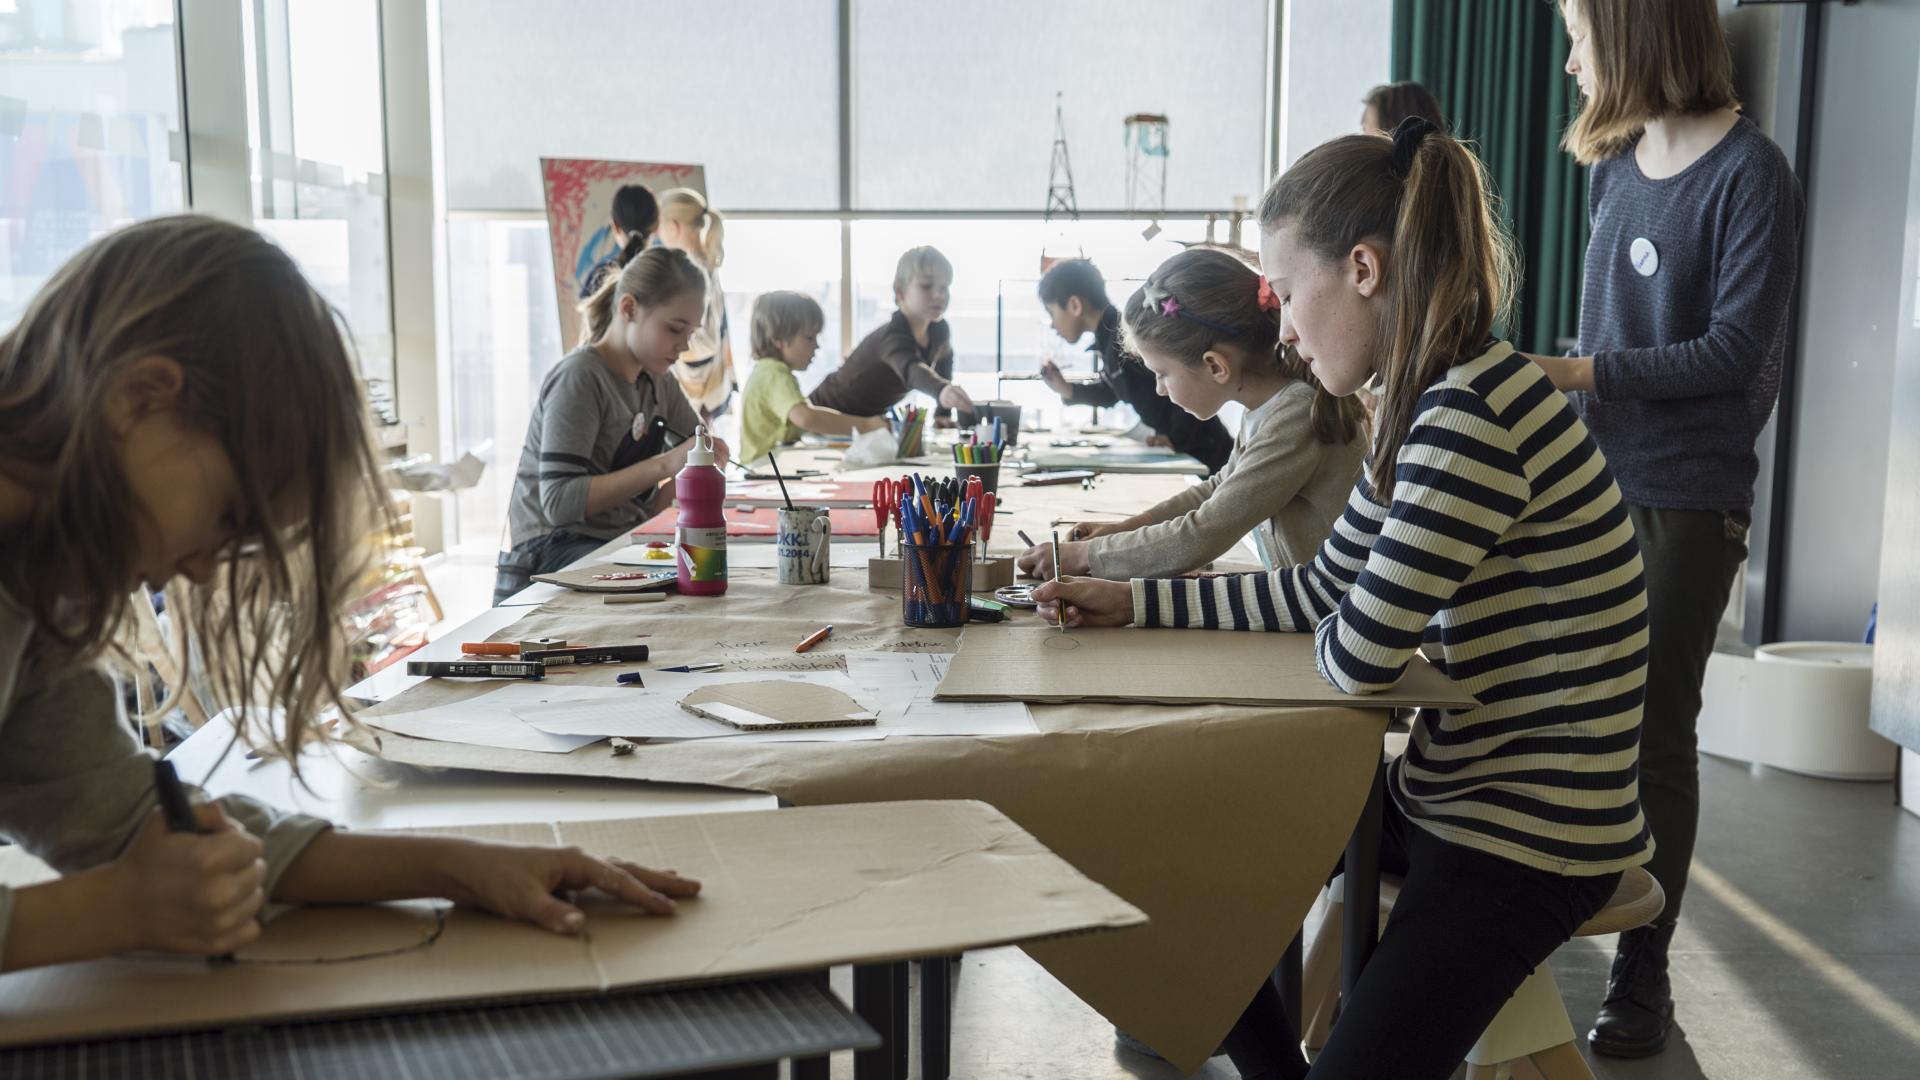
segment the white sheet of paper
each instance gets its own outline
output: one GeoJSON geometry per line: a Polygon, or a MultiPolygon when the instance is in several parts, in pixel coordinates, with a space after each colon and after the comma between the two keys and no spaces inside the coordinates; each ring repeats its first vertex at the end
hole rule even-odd
{"type": "Polygon", "coordinates": [[[474,699],[423,710],[367,717],[365,721],[376,727],[417,738],[550,753],[567,753],[600,739],[603,735],[559,734],[536,729],[514,714],[516,709],[565,701],[576,707],[588,707],[598,701],[621,694],[623,688],[571,687],[531,682],[517,682],[474,699]]]}
{"type": "Polygon", "coordinates": [[[678,701],[694,690],[709,685],[746,682],[787,681],[825,685],[842,690],[868,706],[883,709],[885,704],[862,692],[839,671],[802,672],[751,671],[719,673],[644,672],[646,688],[619,688],[616,696],[592,701],[523,706],[515,711],[519,719],[545,733],[572,738],[595,739],[606,736],[640,739],[730,738],[742,741],[862,741],[886,738],[885,726],[804,729],[789,731],[747,733],[717,721],[696,716],[681,708],[678,701]]]}
{"type": "Polygon", "coordinates": [[[880,726],[896,734],[930,736],[976,736],[1010,734],[1034,734],[1039,731],[1025,702],[939,702],[931,700],[954,654],[894,653],[852,653],[847,656],[849,679],[881,704],[880,726]]]}
{"type": "MultiPolygon", "coordinates": [[[[777,569],[777,546],[769,542],[729,544],[727,555],[728,567],[735,569],[777,569]]],[[[865,569],[869,560],[880,556],[878,544],[874,542],[842,541],[836,538],[830,545],[830,565],[836,569],[865,569]]],[[[637,566],[663,565],[657,561],[645,558],[648,549],[643,545],[635,545],[615,553],[610,561],[620,565],[637,566]]]]}

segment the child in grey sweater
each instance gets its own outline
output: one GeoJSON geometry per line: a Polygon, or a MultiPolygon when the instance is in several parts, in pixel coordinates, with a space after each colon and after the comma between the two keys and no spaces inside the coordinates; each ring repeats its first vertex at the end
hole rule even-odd
{"type": "MultiPolygon", "coordinates": [[[[1279,347],[1279,305],[1259,274],[1225,251],[1195,248],[1167,260],[1129,301],[1124,318],[1129,345],[1154,375],[1159,392],[1196,418],[1210,419],[1230,400],[1248,409],[1226,465],[1212,477],[1123,522],[1077,525],[1059,551],[1062,573],[1114,579],[1177,575],[1203,568],[1252,532],[1265,558],[1280,566],[1309,561],[1330,533],[1359,474],[1366,450],[1364,413],[1356,399],[1329,396],[1293,354],[1279,347]]],[[[1052,576],[1052,549],[1041,544],[1020,557],[1021,569],[1037,576],[1052,576]]]]}

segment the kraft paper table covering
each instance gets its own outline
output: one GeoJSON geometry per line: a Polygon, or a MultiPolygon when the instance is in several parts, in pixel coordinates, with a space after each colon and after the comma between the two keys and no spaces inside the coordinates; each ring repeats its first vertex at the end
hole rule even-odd
{"type": "MultiPolygon", "coordinates": [[[[1386,715],[1378,709],[1074,704],[1031,707],[1040,735],[978,738],[898,737],[867,743],[726,745],[728,740],[648,745],[619,758],[602,742],[565,755],[518,752],[377,733],[382,757],[412,766],[681,782],[768,791],[800,805],[943,798],[977,798],[998,808],[1083,872],[1148,913],[1152,923],[1113,942],[1071,939],[1027,950],[1081,999],[1185,1069],[1197,1068],[1277,961],[1345,844],[1379,756],[1386,715]]],[[[638,609],[603,604],[598,596],[571,593],[549,602],[499,635],[503,640],[546,635],[604,645],[643,640],[653,647],[650,665],[588,668],[555,678],[613,684],[615,672],[707,660],[778,670],[835,668],[851,650],[953,651],[959,632],[901,627],[899,593],[869,593],[862,575],[838,572],[826,586],[777,586],[767,572],[740,574],[722,598],[678,597],[638,609]],[[808,654],[793,654],[793,644],[829,621],[836,632],[808,654]]],[[[435,680],[409,690],[368,714],[443,705],[487,692],[498,684],[435,680]]],[[[1006,626],[1037,625],[1035,614],[1019,611],[1006,626]]]]}

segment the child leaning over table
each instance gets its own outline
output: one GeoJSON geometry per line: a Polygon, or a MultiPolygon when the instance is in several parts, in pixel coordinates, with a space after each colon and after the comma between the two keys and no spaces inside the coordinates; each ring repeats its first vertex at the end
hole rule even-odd
{"type": "Polygon", "coordinates": [[[669,914],[699,883],[573,849],[341,832],[325,821],[234,795],[197,807],[199,832],[171,832],[156,804],[154,762],[137,742],[115,683],[97,663],[149,590],[167,588],[177,631],[192,635],[219,698],[252,702],[240,725],[291,756],[318,736],[315,717],[342,701],[347,608],[362,591],[371,535],[385,531],[386,501],[356,371],[335,313],[280,249],[250,229],[205,217],[176,215],[132,225],[90,244],[55,274],[0,343],[0,834],[52,865],[60,878],[0,893],[0,971],[147,951],[219,956],[255,940],[272,903],[340,904],[439,896],[566,934],[583,930],[585,915],[558,893],[595,886],[652,914],[669,914]],[[285,731],[260,730],[273,711],[285,712],[285,731]]]}

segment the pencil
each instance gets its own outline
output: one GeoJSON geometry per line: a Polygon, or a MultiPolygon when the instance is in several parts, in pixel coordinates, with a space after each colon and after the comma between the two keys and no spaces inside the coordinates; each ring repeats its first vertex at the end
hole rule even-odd
{"type": "MultiPolygon", "coordinates": [[[[1053,576],[1056,586],[1061,582],[1061,573],[1058,530],[1054,529],[1052,533],[1053,576]]],[[[1064,621],[1066,604],[1063,598],[1057,601],[1057,619],[1060,630],[1064,634],[1066,630],[1064,621]]]]}
{"type": "Polygon", "coordinates": [[[805,653],[829,636],[833,630],[833,626],[829,624],[801,641],[795,648],[795,653],[805,653]]]}

